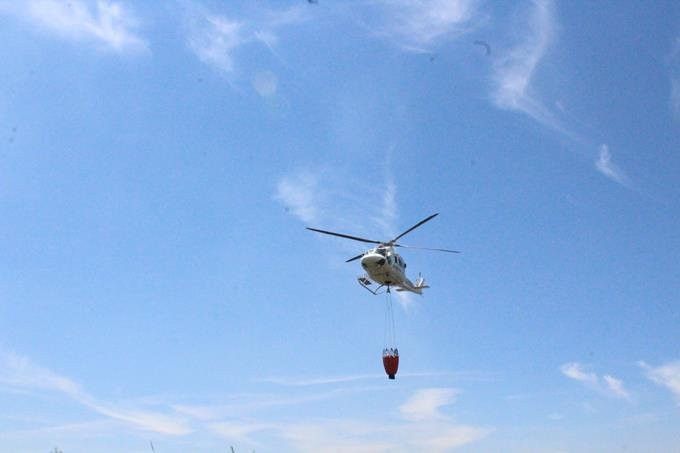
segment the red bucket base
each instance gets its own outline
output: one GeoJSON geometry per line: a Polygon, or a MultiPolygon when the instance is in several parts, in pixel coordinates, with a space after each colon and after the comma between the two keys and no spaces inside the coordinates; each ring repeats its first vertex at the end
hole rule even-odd
{"type": "Polygon", "coordinates": [[[398,369],[399,362],[399,358],[398,354],[384,354],[382,360],[383,358],[383,363],[385,371],[389,379],[394,379],[398,369]]]}

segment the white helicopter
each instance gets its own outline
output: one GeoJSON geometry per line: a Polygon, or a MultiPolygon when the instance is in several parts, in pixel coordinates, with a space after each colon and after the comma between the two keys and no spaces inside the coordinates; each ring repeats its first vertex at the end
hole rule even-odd
{"type": "Polygon", "coordinates": [[[439,214],[435,213],[421,221],[389,241],[383,242],[350,235],[307,227],[307,229],[316,232],[345,238],[367,243],[378,244],[378,246],[351,258],[345,261],[350,262],[361,258],[361,267],[367,272],[357,279],[360,285],[372,293],[378,295],[381,288],[386,287],[388,293],[393,285],[397,291],[409,291],[421,295],[423,289],[428,288],[423,277],[419,276],[415,283],[411,282],[405,275],[406,263],[395,251],[396,247],[455,253],[460,253],[459,251],[435,248],[414,247],[400,244],[395,242],[439,214]],[[373,282],[380,285],[375,289],[370,288],[373,282]]]}

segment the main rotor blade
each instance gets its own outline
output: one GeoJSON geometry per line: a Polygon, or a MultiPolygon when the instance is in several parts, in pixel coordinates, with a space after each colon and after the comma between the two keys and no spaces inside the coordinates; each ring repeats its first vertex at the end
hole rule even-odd
{"type": "Polygon", "coordinates": [[[345,234],[339,233],[323,230],[307,227],[306,229],[317,232],[330,235],[346,238],[362,242],[377,244],[382,244],[382,242],[363,238],[349,235],[345,234]]]}
{"type": "Polygon", "coordinates": [[[404,248],[415,249],[433,251],[437,251],[453,253],[462,253],[459,251],[451,250],[447,249],[433,248],[420,247],[404,245],[397,244],[393,244],[394,247],[400,247],[404,248]]]}
{"type": "Polygon", "coordinates": [[[364,256],[365,254],[366,253],[362,253],[349,259],[345,261],[347,263],[358,259],[364,256]]]}
{"type": "Polygon", "coordinates": [[[438,213],[436,213],[419,222],[393,239],[390,243],[393,244],[399,239],[407,234],[420,226],[438,215],[438,213]]]}

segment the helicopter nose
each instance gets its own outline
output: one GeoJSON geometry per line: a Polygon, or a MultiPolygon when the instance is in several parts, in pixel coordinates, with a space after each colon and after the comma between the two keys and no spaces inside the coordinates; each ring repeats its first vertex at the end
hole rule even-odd
{"type": "Polygon", "coordinates": [[[382,255],[370,254],[362,257],[361,262],[362,267],[367,268],[379,267],[385,264],[385,259],[382,255]]]}

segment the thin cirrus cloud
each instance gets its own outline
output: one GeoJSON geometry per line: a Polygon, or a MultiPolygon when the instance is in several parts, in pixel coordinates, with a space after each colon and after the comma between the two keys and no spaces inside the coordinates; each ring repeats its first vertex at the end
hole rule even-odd
{"type": "MultiPolygon", "coordinates": [[[[556,26],[554,7],[551,0],[533,0],[527,20],[526,31],[517,45],[504,52],[499,53],[493,64],[491,101],[499,108],[524,113],[537,121],[554,129],[567,133],[553,112],[546,108],[532,89],[532,82],[539,66],[554,39],[556,26]]],[[[426,51],[440,40],[455,38],[475,29],[477,18],[483,15],[478,2],[465,0],[395,1],[385,0],[377,3],[381,8],[380,14],[373,14],[378,23],[368,25],[377,34],[390,38],[406,50],[426,51]]]]}
{"type": "Polygon", "coordinates": [[[35,364],[28,358],[11,352],[0,352],[0,383],[10,388],[34,391],[56,392],[61,394],[99,414],[115,420],[124,422],[138,429],[169,435],[181,435],[190,433],[191,429],[183,419],[153,411],[124,407],[97,399],[86,392],[75,382],[50,370],[35,364]]]}
{"type": "MultiPolygon", "coordinates": [[[[337,168],[332,171],[321,169],[299,169],[281,177],[277,184],[273,198],[284,206],[286,210],[304,223],[327,224],[333,220],[337,223],[339,218],[346,225],[356,225],[359,229],[370,230],[368,234],[372,237],[383,235],[387,236],[393,234],[398,213],[397,200],[397,188],[392,175],[389,163],[384,168],[385,180],[383,184],[368,184],[355,176],[346,174],[337,168]]],[[[364,234],[359,231],[353,231],[357,234],[364,234]]]]}
{"type": "MultiPolygon", "coordinates": [[[[311,17],[310,9],[299,5],[277,11],[260,8],[257,14],[247,17],[209,12],[195,3],[188,3],[188,45],[201,61],[226,73],[233,73],[236,69],[236,55],[243,48],[250,45],[262,45],[275,54],[281,30],[287,27],[303,23],[311,17]]],[[[442,39],[459,36],[471,30],[478,10],[478,0],[427,0],[415,2],[406,0],[389,1],[381,0],[372,4],[363,5],[358,21],[364,25],[374,35],[386,38],[406,50],[423,52],[442,39]]]]}
{"type": "Polygon", "coordinates": [[[52,436],[56,430],[66,429],[78,433],[93,429],[121,434],[121,423],[132,428],[167,436],[203,436],[206,440],[215,437],[251,447],[261,447],[265,441],[290,446],[297,451],[384,451],[407,450],[445,451],[483,439],[492,430],[488,428],[462,424],[443,412],[442,407],[454,405],[459,394],[458,390],[449,388],[425,388],[414,392],[399,408],[398,417],[373,418],[352,416],[331,418],[308,415],[293,421],[278,418],[265,409],[274,405],[303,406],[316,401],[346,396],[347,392],[371,391],[371,388],[356,388],[336,387],[321,393],[282,392],[244,395],[220,406],[204,406],[188,404],[169,405],[166,413],[106,402],[95,398],[74,381],[36,364],[26,357],[10,352],[0,352],[0,383],[5,391],[25,391],[38,396],[60,394],[106,418],[107,420],[44,428],[22,432],[34,436],[52,436]]]}
{"type": "Polygon", "coordinates": [[[278,79],[276,75],[270,71],[261,71],[256,74],[253,78],[252,83],[253,87],[258,94],[263,97],[270,97],[276,94],[278,85],[278,79]]]}
{"type": "Polygon", "coordinates": [[[639,362],[638,364],[645,372],[648,379],[657,384],[664,387],[673,394],[678,404],[680,405],[680,361],[672,361],[656,367],[652,367],[644,362],[639,362]]]}
{"type": "Polygon", "coordinates": [[[381,21],[371,27],[377,34],[385,36],[395,41],[403,48],[408,50],[425,52],[431,46],[441,39],[454,37],[465,33],[473,28],[472,23],[476,15],[478,2],[473,0],[428,0],[415,2],[406,0],[384,0],[378,3],[382,9],[382,14],[371,15],[381,21]]]}
{"type": "Polygon", "coordinates": [[[667,59],[670,70],[670,96],[669,100],[671,112],[676,120],[680,120],[680,36],[675,38],[670,54],[667,59]]]}
{"type": "MultiPolygon", "coordinates": [[[[270,383],[287,387],[303,387],[322,386],[338,384],[344,384],[362,381],[383,380],[385,375],[380,373],[368,374],[341,375],[314,377],[271,377],[259,379],[258,382],[270,383]]],[[[496,380],[494,376],[474,371],[458,371],[454,372],[422,372],[400,373],[402,377],[424,378],[439,377],[454,378],[458,381],[465,380],[471,380],[476,382],[483,381],[491,381],[496,380]]]]}
{"type": "Polygon", "coordinates": [[[605,385],[605,388],[614,395],[619,398],[626,399],[630,399],[630,395],[624,387],[623,383],[621,380],[609,375],[603,375],[602,379],[605,385]]]}
{"type": "Polygon", "coordinates": [[[54,0],[32,0],[27,2],[16,2],[0,8],[0,12],[13,15],[29,22],[38,29],[73,41],[93,43],[103,48],[120,53],[131,53],[149,50],[145,39],[137,33],[138,21],[134,14],[120,2],[116,2],[73,0],[69,2],[54,0]]]}
{"type": "Polygon", "coordinates": [[[628,181],[627,177],[617,165],[613,163],[611,154],[609,148],[606,144],[602,144],[599,148],[598,158],[595,162],[595,166],[597,170],[608,178],[620,184],[625,185],[628,181]]]}
{"type": "Polygon", "coordinates": [[[314,378],[290,378],[274,377],[263,379],[260,381],[278,385],[298,387],[316,386],[351,382],[363,380],[371,380],[379,377],[382,378],[382,375],[376,374],[358,374],[354,375],[337,376],[314,378]]]}
{"type": "Polygon", "coordinates": [[[395,234],[394,230],[397,218],[398,211],[396,195],[397,197],[397,188],[390,174],[388,175],[385,185],[381,204],[380,215],[375,218],[375,222],[379,225],[382,231],[390,235],[395,234]]]}
{"type": "Polygon", "coordinates": [[[398,419],[390,418],[379,420],[358,417],[336,418],[318,418],[310,417],[295,422],[249,419],[233,419],[213,422],[208,426],[216,434],[229,440],[235,439],[244,444],[254,446],[258,444],[259,437],[264,434],[280,439],[298,451],[347,451],[370,452],[407,451],[448,451],[454,448],[480,440],[492,431],[488,428],[461,424],[440,412],[441,407],[454,404],[458,391],[454,389],[442,388],[416,390],[399,409],[401,415],[398,419]]]}
{"type": "Polygon", "coordinates": [[[671,84],[670,101],[671,109],[676,119],[680,119],[680,77],[675,78],[671,78],[671,84]]]}
{"type": "Polygon", "coordinates": [[[308,223],[316,223],[319,218],[318,178],[310,172],[300,171],[300,172],[282,177],[278,182],[274,198],[284,205],[285,209],[303,222],[308,223]]]}
{"type": "MultiPolygon", "coordinates": [[[[236,57],[239,50],[252,45],[259,45],[263,46],[273,53],[278,41],[278,31],[283,27],[303,22],[306,17],[298,5],[281,11],[260,10],[258,17],[238,17],[234,15],[220,14],[210,12],[194,4],[189,4],[190,8],[187,16],[188,30],[187,45],[202,62],[224,73],[231,74],[237,70],[236,57]]],[[[270,95],[272,90],[277,89],[270,76],[266,82],[254,82],[260,84],[262,89],[254,88],[263,96],[270,95]]]]}
{"type": "MultiPolygon", "coordinates": [[[[492,100],[498,108],[523,113],[539,123],[571,138],[578,143],[589,142],[583,138],[554,111],[547,107],[533,87],[533,82],[540,65],[555,39],[557,24],[552,0],[534,0],[529,14],[527,32],[519,44],[500,56],[494,61],[492,100]]],[[[629,185],[629,179],[619,167],[612,162],[611,154],[607,145],[601,144],[595,162],[595,168],[609,179],[625,186],[629,185]]],[[[558,109],[562,110],[561,103],[557,102],[558,109]]]]}
{"type": "Polygon", "coordinates": [[[206,15],[199,18],[195,18],[192,24],[188,45],[202,62],[225,72],[230,72],[234,69],[233,54],[236,49],[244,44],[247,39],[243,33],[243,25],[239,22],[222,16],[212,15],[206,15]]]}
{"type": "Polygon", "coordinates": [[[626,390],[622,381],[610,375],[599,376],[595,373],[586,371],[583,365],[577,362],[564,363],[560,368],[561,373],[569,378],[577,381],[592,389],[609,396],[621,399],[630,400],[630,393],[626,390]]]}
{"type": "Polygon", "coordinates": [[[522,112],[540,123],[558,130],[563,129],[553,113],[548,110],[532,91],[531,83],[539,64],[545,55],[554,37],[555,23],[552,1],[548,0],[535,0],[528,19],[528,32],[520,43],[501,56],[495,61],[492,78],[494,86],[491,99],[498,108],[522,112]]]}
{"type": "Polygon", "coordinates": [[[445,452],[478,441],[487,436],[490,430],[473,426],[458,424],[452,421],[416,422],[374,422],[358,420],[322,420],[288,425],[283,428],[283,436],[299,451],[342,451],[365,452],[416,451],[445,452]]]}
{"type": "Polygon", "coordinates": [[[403,404],[399,408],[401,414],[406,420],[418,421],[441,418],[443,417],[440,408],[454,403],[459,392],[457,389],[449,388],[429,388],[419,390],[413,395],[403,404]]]}

